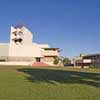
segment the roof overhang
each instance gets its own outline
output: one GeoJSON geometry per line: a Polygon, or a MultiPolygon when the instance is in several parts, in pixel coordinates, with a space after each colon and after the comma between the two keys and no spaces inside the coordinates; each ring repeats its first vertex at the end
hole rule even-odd
{"type": "Polygon", "coordinates": [[[48,50],[60,50],[60,48],[43,48],[41,49],[48,50]]]}

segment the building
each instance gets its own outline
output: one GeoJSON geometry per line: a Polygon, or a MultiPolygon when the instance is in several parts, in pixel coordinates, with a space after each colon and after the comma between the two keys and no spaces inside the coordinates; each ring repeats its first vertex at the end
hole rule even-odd
{"type": "Polygon", "coordinates": [[[83,56],[83,60],[87,60],[88,61],[88,65],[99,66],[100,66],[100,54],[88,54],[90,55],[83,56]]]}
{"type": "Polygon", "coordinates": [[[74,64],[75,62],[75,66],[83,66],[81,67],[88,66],[95,66],[93,67],[98,66],[100,66],[100,54],[87,54],[89,55],[84,55],[79,58],[81,59],[75,59],[74,64]]]}
{"type": "Polygon", "coordinates": [[[53,60],[54,62],[55,57],[59,56],[59,50],[60,52],[59,48],[49,48],[51,47],[47,44],[40,44],[32,42],[33,36],[31,32],[24,26],[20,25],[16,26],[11,26],[10,39],[10,43],[0,43],[0,59],[1,63],[5,61],[6,62],[12,63],[16,62],[16,64],[21,64],[23,62],[24,65],[26,61],[28,65],[29,64],[32,64],[38,62],[40,62],[45,63],[49,65],[53,65],[53,60]]]}

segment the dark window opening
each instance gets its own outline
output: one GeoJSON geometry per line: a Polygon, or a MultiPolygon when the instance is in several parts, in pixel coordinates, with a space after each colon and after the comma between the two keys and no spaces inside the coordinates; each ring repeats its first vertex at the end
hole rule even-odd
{"type": "Polygon", "coordinates": [[[36,62],[41,62],[41,59],[40,58],[36,58],[36,62]]]}

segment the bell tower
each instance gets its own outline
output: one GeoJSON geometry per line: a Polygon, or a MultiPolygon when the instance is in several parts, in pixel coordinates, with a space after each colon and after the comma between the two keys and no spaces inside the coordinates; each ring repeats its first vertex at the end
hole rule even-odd
{"type": "Polygon", "coordinates": [[[18,25],[14,27],[12,25],[11,28],[10,40],[10,44],[17,45],[27,45],[32,44],[32,33],[25,27],[21,25],[18,25]]]}
{"type": "Polygon", "coordinates": [[[33,37],[31,32],[25,27],[22,25],[19,25],[15,26],[11,26],[10,40],[9,54],[9,56],[16,56],[21,55],[21,53],[25,47],[26,46],[32,45],[32,37],[33,37]]]}

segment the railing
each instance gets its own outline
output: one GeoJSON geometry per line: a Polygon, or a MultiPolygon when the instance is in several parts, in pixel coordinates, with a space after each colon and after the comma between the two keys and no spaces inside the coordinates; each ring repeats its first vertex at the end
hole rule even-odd
{"type": "Polygon", "coordinates": [[[59,55],[58,51],[43,51],[42,54],[44,56],[58,56],[59,55]]]}

